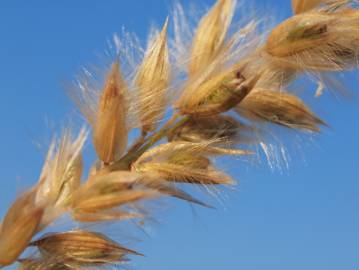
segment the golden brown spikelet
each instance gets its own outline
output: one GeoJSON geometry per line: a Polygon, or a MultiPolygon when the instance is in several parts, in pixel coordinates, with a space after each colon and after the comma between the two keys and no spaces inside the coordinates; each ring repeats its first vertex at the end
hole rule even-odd
{"type": "Polygon", "coordinates": [[[168,158],[167,161],[169,163],[186,167],[188,168],[201,169],[205,170],[208,169],[211,164],[210,160],[207,158],[203,156],[197,154],[197,155],[189,153],[183,152],[184,153],[178,152],[180,153],[176,153],[168,158]]]}
{"type": "Polygon", "coordinates": [[[329,15],[317,13],[307,13],[301,15],[293,16],[275,28],[271,33],[266,44],[266,51],[272,55],[280,57],[289,56],[313,48],[315,48],[319,45],[330,41],[336,37],[331,37],[328,33],[328,24],[334,21],[335,17],[329,15]]]}
{"type": "Polygon", "coordinates": [[[292,0],[292,8],[295,14],[297,14],[305,12],[314,8],[319,5],[319,4],[328,2],[328,0],[292,0]]]}
{"type": "Polygon", "coordinates": [[[139,187],[135,187],[136,182],[137,182],[143,177],[137,173],[126,171],[120,171],[102,175],[90,180],[84,185],[73,195],[72,206],[75,216],[88,218],[92,215],[93,217],[98,216],[104,216],[115,215],[112,217],[120,217],[115,212],[109,213],[108,211],[118,207],[148,199],[157,197],[159,194],[154,190],[139,187]]]}
{"type": "Polygon", "coordinates": [[[301,71],[307,70],[316,71],[339,71],[351,68],[357,64],[357,58],[359,54],[359,10],[345,9],[335,9],[335,12],[322,10],[305,13],[294,16],[283,22],[274,29],[269,36],[265,46],[265,50],[273,64],[283,67],[292,68],[301,71]]]}
{"type": "Polygon", "coordinates": [[[213,141],[211,142],[201,143],[179,142],[172,142],[160,145],[144,153],[132,166],[133,170],[143,173],[152,179],[157,177],[169,181],[196,184],[222,184],[224,185],[233,183],[232,179],[226,175],[212,167],[210,162],[206,155],[241,155],[248,154],[251,152],[240,150],[226,149],[213,146],[213,141]]]}
{"type": "Polygon", "coordinates": [[[166,160],[173,159],[177,156],[185,156],[189,157],[191,156],[195,157],[202,156],[207,156],[230,155],[246,155],[251,153],[249,151],[234,149],[230,149],[218,147],[214,146],[221,140],[213,140],[209,141],[203,141],[199,143],[190,142],[182,141],[176,141],[163,144],[157,146],[147,151],[139,157],[133,165],[134,166],[151,161],[162,161],[166,160]]]}
{"type": "Polygon", "coordinates": [[[231,69],[230,70],[209,78],[208,81],[204,81],[200,80],[199,82],[191,83],[184,91],[177,104],[179,111],[183,114],[192,115],[198,117],[209,117],[229,110],[236,106],[252,89],[258,80],[260,75],[256,75],[246,80],[241,76],[239,71],[231,69]]]}
{"type": "Polygon", "coordinates": [[[233,180],[227,175],[222,172],[216,170],[212,168],[206,169],[198,169],[193,166],[187,166],[179,165],[168,162],[149,162],[136,167],[136,169],[148,175],[152,178],[157,177],[162,178],[168,181],[173,182],[193,184],[214,185],[229,185],[234,184],[233,180]]]}
{"type": "Polygon", "coordinates": [[[31,243],[31,245],[38,247],[42,253],[63,258],[63,259],[72,260],[76,262],[88,264],[111,264],[121,262],[127,259],[124,257],[128,254],[137,255],[142,255],[142,254],[124,247],[108,238],[104,235],[99,233],[79,230],[60,233],[51,233],[31,243]]]}
{"type": "Polygon", "coordinates": [[[4,219],[0,234],[0,267],[9,265],[15,262],[18,257],[27,247],[32,238],[36,233],[39,225],[41,221],[44,210],[43,206],[35,204],[35,195],[34,191],[29,191],[20,196],[11,207],[7,213],[4,219]]]}
{"type": "Polygon", "coordinates": [[[205,68],[217,57],[221,50],[225,49],[225,40],[233,15],[236,2],[235,0],[218,0],[214,6],[201,20],[196,31],[193,41],[191,51],[189,71],[189,75],[192,76],[205,68]]]}
{"type": "Polygon", "coordinates": [[[22,213],[28,211],[26,210],[31,209],[34,204],[36,191],[34,190],[29,190],[20,195],[11,206],[8,210],[2,222],[2,231],[6,230],[6,228],[10,228],[20,217],[22,213]]]}
{"type": "Polygon", "coordinates": [[[119,62],[117,60],[112,66],[107,76],[105,84],[102,91],[98,107],[97,116],[93,129],[93,141],[96,152],[100,160],[101,160],[105,163],[111,163],[117,158],[122,155],[127,145],[127,129],[126,122],[127,110],[126,97],[127,87],[120,72],[119,62]]]}
{"type": "Polygon", "coordinates": [[[71,132],[68,128],[63,134],[58,143],[54,140],[49,149],[37,187],[37,201],[46,198],[47,202],[53,205],[60,205],[64,203],[69,195],[80,186],[83,168],[82,157],[82,149],[87,137],[87,132],[83,128],[79,133],[76,139],[72,139],[71,132]]]}
{"type": "Polygon", "coordinates": [[[184,124],[173,130],[169,136],[169,140],[181,140],[193,142],[199,142],[219,139],[226,141],[235,141],[239,134],[240,130],[246,129],[244,128],[246,127],[237,120],[230,116],[226,115],[217,115],[212,117],[206,118],[192,118],[184,124]]]}
{"type": "Polygon", "coordinates": [[[134,185],[138,181],[143,177],[138,174],[128,171],[115,171],[108,173],[99,173],[89,178],[87,182],[81,186],[81,188],[75,193],[77,194],[83,192],[94,194],[102,194],[107,192],[111,192],[125,190],[134,185]]]}
{"type": "Polygon", "coordinates": [[[135,83],[139,90],[139,115],[142,125],[142,129],[147,132],[152,131],[157,127],[158,121],[162,118],[166,102],[166,91],[169,85],[170,75],[169,53],[168,52],[167,38],[168,18],[162,30],[158,35],[150,44],[148,48],[145,56],[136,76],[135,83]]]}
{"type": "Polygon", "coordinates": [[[266,121],[292,128],[316,132],[320,131],[319,125],[324,125],[325,123],[319,118],[306,106],[302,100],[295,96],[284,92],[260,90],[255,90],[237,107],[237,112],[250,119],[266,121]]]}
{"type": "Polygon", "coordinates": [[[80,185],[83,170],[82,155],[81,151],[87,137],[87,132],[83,128],[79,133],[78,138],[73,139],[70,131],[68,128],[63,134],[58,143],[55,139],[52,143],[48,152],[39,181],[36,187],[36,201],[40,203],[45,201],[46,203],[43,216],[39,228],[40,230],[47,226],[64,213],[68,209],[69,205],[68,201],[74,191],[78,189],[80,185]]]}
{"type": "Polygon", "coordinates": [[[74,206],[74,210],[77,214],[82,213],[96,213],[102,210],[106,210],[125,205],[141,201],[148,199],[152,199],[158,197],[158,193],[152,190],[140,189],[131,189],[127,190],[110,193],[90,197],[86,198],[82,198],[81,201],[77,202],[74,206]]]}

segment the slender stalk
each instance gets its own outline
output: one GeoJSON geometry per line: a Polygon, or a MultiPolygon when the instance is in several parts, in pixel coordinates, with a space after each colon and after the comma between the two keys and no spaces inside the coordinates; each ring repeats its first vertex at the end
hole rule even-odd
{"type": "Polygon", "coordinates": [[[143,142],[142,146],[137,146],[134,151],[130,152],[119,160],[105,168],[109,171],[122,170],[126,170],[130,168],[131,164],[135,161],[145,152],[166,136],[167,136],[170,131],[177,128],[185,123],[189,120],[190,116],[181,116],[175,112],[167,122],[160,130],[154,133],[150,136],[143,142]],[[181,119],[176,122],[179,117],[181,119]]]}

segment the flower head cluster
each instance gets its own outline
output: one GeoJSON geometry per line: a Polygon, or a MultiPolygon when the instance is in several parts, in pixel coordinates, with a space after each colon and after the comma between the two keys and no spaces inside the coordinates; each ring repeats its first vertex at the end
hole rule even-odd
{"type": "Polygon", "coordinates": [[[142,59],[129,78],[122,73],[121,57],[116,57],[105,71],[103,82],[99,87],[95,87],[90,76],[83,76],[72,94],[81,112],[91,128],[92,142],[97,158],[89,172],[84,174],[82,152],[88,133],[84,130],[74,139],[68,130],[51,145],[41,174],[37,184],[17,198],[4,217],[0,227],[0,267],[19,262],[22,270],[58,269],[82,269],[123,263],[128,261],[128,255],[142,255],[97,232],[77,229],[36,236],[66,213],[77,223],[92,223],[128,220],[144,220],[148,215],[145,202],[168,196],[206,207],[212,207],[187,192],[186,186],[198,186],[212,187],[233,185],[235,180],[215,166],[214,159],[221,156],[247,156],[253,154],[249,146],[259,143],[254,133],[264,124],[268,123],[303,132],[318,132],[325,123],[298,97],[287,90],[291,82],[299,75],[307,72],[342,71],[356,67],[359,50],[359,13],[352,1],[334,0],[292,0],[294,16],[275,27],[264,41],[257,28],[257,21],[252,21],[241,27],[233,27],[232,21],[236,5],[236,0],[220,0],[201,18],[190,41],[180,35],[187,30],[181,7],[175,12],[173,41],[167,35],[172,20],[167,19],[162,29],[152,36],[142,59]],[[36,254],[26,257],[19,257],[28,247],[37,249],[36,254]],[[135,129],[139,137],[132,142],[130,134],[135,129]]]}

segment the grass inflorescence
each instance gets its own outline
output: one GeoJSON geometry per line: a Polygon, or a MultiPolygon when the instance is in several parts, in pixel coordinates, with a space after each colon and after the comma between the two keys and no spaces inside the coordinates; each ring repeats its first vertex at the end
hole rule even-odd
{"type": "MultiPolygon", "coordinates": [[[[257,27],[260,23],[254,20],[240,26],[232,22],[236,8],[236,0],[218,0],[214,6],[201,18],[191,37],[181,36],[188,28],[182,7],[178,6],[173,16],[169,16],[161,30],[153,31],[142,59],[127,76],[123,72],[121,52],[128,50],[119,48],[111,63],[101,72],[105,74],[100,86],[93,82],[94,76],[86,69],[71,89],[71,96],[86,120],[92,132],[82,129],[75,138],[69,129],[51,144],[37,184],[19,196],[9,209],[0,226],[0,268],[18,262],[22,270],[59,269],[82,269],[127,263],[129,256],[141,254],[118,243],[99,232],[74,228],[68,232],[42,233],[57,220],[66,215],[79,224],[92,224],[129,220],[141,222],[150,217],[145,202],[168,196],[205,207],[213,207],[189,193],[185,186],[200,186],[209,189],[236,184],[232,177],[216,166],[213,160],[222,156],[235,156],[242,158],[253,155],[253,146],[266,147],[259,138],[266,133],[266,124],[277,125],[299,132],[318,133],[325,124],[300,98],[289,91],[290,83],[300,75],[343,71],[356,68],[359,51],[359,12],[355,7],[355,1],[331,0],[292,0],[294,15],[277,26],[266,36],[257,27]],[[84,171],[82,148],[90,135],[97,158],[88,172],[84,171]],[[28,247],[36,249],[35,254],[21,256],[28,247]],[[137,129],[138,138],[131,142],[129,134],[137,129]],[[168,28],[174,26],[174,38],[168,36],[168,28]]],[[[117,42],[118,47],[125,42],[117,42]]]]}

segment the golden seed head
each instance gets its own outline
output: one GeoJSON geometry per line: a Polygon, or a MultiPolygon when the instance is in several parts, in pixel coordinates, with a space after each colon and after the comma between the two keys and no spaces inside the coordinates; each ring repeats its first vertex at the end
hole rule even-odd
{"type": "Polygon", "coordinates": [[[252,89],[258,80],[259,74],[247,79],[237,75],[241,73],[237,69],[231,68],[231,69],[216,76],[209,78],[208,81],[201,81],[189,84],[185,90],[177,103],[177,106],[181,113],[201,117],[210,117],[229,110],[236,106],[252,89]]]}
{"type": "Polygon", "coordinates": [[[266,45],[266,49],[268,53],[274,56],[283,57],[293,55],[318,46],[331,40],[331,36],[328,35],[328,26],[331,22],[333,18],[330,16],[317,13],[309,13],[305,14],[294,16],[283,22],[274,29],[269,36],[266,45]]]}
{"type": "Polygon", "coordinates": [[[72,192],[76,190],[80,185],[83,169],[82,154],[81,152],[87,137],[87,132],[83,128],[75,140],[72,138],[70,130],[65,131],[58,143],[55,140],[50,147],[43,168],[37,188],[36,200],[40,201],[45,198],[51,205],[64,207],[66,201],[72,192]]]}
{"type": "Polygon", "coordinates": [[[126,118],[127,114],[126,93],[127,91],[125,83],[121,76],[119,63],[117,60],[112,66],[107,76],[105,84],[102,91],[98,107],[97,115],[93,133],[93,141],[96,152],[100,160],[106,163],[111,163],[117,158],[122,155],[127,145],[127,135],[126,118]]]}
{"type": "Polygon", "coordinates": [[[217,170],[213,169],[195,169],[187,166],[179,165],[168,162],[163,162],[159,163],[153,162],[149,162],[140,166],[139,170],[153,178],[158,177],[166,180],[172,182],[184,183],[191,184],[214,185],[228,185],[233,184],[233,180],[227,175],[217,170]]]}
{"type": "Polygon", "coordinates": [[[196,31],[193,41],[191,51],[189,71],[189,75],[191,76],[203,70],[217,57],[221,50],[225,49],[225,41],[232,19],[236,2],[235,0],[218,0],[214,6],[201,20],[196,31]]]}
{"type": "Polygon", "coordinates": [[[211,165],[210,160],[205,156],[222,155],[240,155],[249,154],[248,151],[220,148],[212,145],[217,141],[213,141],[209,142],[196,143],[184,142],[172,142],[160,145],[144,153],[133,165],[133,169],[144,174],[149,176],[151,179],[156,177],[164,179],[171,182],[178,182],[196,184],[205,184],[209,185],[220,184],[224,185],[233,183],[232,179],[228,176],[217,170],[211,165]]]}
{"type": "Polygon", "coordinates": [[[300,71],[308,70],[321,71],[339,71],[351,68],[357,64],[357,58],[359,54],[358,46],[359,42],[359,26],[358,11],[351,9],[338,7],[334,5],[331,9],[325,10],[313,11],[297,15],[290,18],[279,25],[272,31],[267,40],[265,47],[265,52],[274,65],[284,68],[291,68],[300,71]]]}
{"type": "Polygon", "coordinates": [[[256,90],[251,93],[242,103],[238,105],[237,110],[240,114],[254,120],[261,120],[270,122],[292,128],[316,132],[320,131],[319,125],[325,124],[322,120],[315,115],[299,98],[293,95],[283,92],[260,90],[256,90]]]}
{"type": "Polygon", "coordinates": [[[9,265],[15,262],[16,260],[27,247],[32,238],[36,233],[44,212],[44,208],[35,204],[35,194],[33,190],[22,195],[16,200],[7,213],[4,219],[0,234],[0,267],[9,265]]]}
{"type": "Polygon", "coordinates": [[[169,85],[170,75],[169,53],[168,52],[167,38],[168,18],[162,30],[154,40],[150,43],[142,63],[136,75],[135,83],[139,90],[139,115],[142,125],[142,129],[145,131],[152,131],[158,126],[158,121],[162,118],[166,103],[166,91],[169,85]]]}
{"type": "Polygon", "coordinates": [[[180,140],[194,142],[199,142],[218,139],[226,141],[231,140],[235,140],[240,130],[245,126],[232,117],[228,116],[220,115],[210,117],[206,118],[192,118],[183,125],[173,130],[169,136],[169,140],[180,140]]]}
{"type": "Polygon", "coordinates": [[[92,264],[110,264],[124,261],[127,254],[142,255],[134,251],[126,248],[111,240],[101,233],[79,230],[60,233],[51,233],[31,243],[31,245],[36,246],[44,253],[81,263],[92,264]]]}
{"type": "Polygon", "coordinates": [[[92,215],[93,217],[97,216],[106,218],[106,216],[120,217],[119,212],[112,212],[115,208],[119,207],[140,201],[157,197],[158,193],[153,190],[140,187],[136,188],[136,183],[142,179],[141,175],[137,173],[128,171],[120,171],[97,176],[91,179],[78,190],[73,196],[73,202],[72,206],[75,216],[87,218],[92,215]]]}

